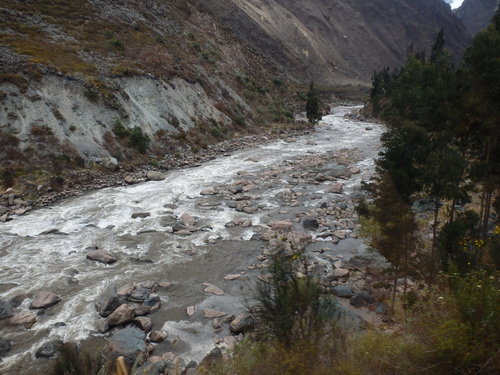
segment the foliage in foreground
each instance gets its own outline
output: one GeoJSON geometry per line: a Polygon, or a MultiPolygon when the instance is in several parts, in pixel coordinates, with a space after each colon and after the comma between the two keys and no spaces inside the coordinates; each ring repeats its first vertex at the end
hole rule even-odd
{"type": "Polygon", "coordinates": [[[492,375],[500,372],[500,285],[499,274],[472,273],[464,278],[458,274],[442,276],[436,286],[422,295],[419,301],[408,313],[406,322],[392,331],[381,331],[373,329],[349,337],[341,336],[330,336],[328,340],[319,341],[297,341],[288,346],[275,339],[263,342],[245,341],[234,350],[231,358],[220,364],[210,373],[218,375],[297,375],[302,374],[389,375],[412,374],[434,375],[451,374],[475,374],[492,375]]]}

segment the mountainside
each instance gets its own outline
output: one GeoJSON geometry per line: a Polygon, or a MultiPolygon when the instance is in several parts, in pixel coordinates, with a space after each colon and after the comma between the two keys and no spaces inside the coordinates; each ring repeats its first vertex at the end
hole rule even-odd
{"type": "Polygon", "coordinates": [[[488,26],[492,19],[499,4],[499,0],[465,0],[460,8],[456,9],[456,14],[464,23],[471,35],[475,35],[475,34],[488,26]]]}
{"type": "Polygon", "coordinates": [[[0,7],[0,161],[10,172],[50,165],[57,170],[73,165],[95,161],[116,164],[118,160],[133,159],[147,148],[158,156],[200,148],[238,132],[251,132],[268,123],[290,121],[299,99],[298,95],[313,78],[323,86],[365,85],[375,68],[400,65],[410,46],[429,49],[439,29],[445,28],[447,45],[459,56],[469,41],[465,29],[442,0],[309,0],[305,1],[285,0],[91,0],[3,0],[0,7]]]}
{"type": "Polygon", "coordinates": [[[467,32],[460,21],[452,14],[450,7],[441,0],[301,0],[207,0],[202,3],[218,19],[233,30],[240,38],[248,41],[253,46],[271,59],[279,66],[285,67],[296,79],[303,80],[313,79],[323,82],[337,82],[347,79],[368,79],[374,70],[388,66],[395,67],[403,62],[410,46],[417,48],[430,48],[439,29],[444,28],[448,47],[459,57],[469,41],[467,32]]]}

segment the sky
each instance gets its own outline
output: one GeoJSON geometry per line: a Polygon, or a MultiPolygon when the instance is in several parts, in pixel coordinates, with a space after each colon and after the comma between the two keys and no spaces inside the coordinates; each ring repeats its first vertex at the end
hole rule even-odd
{"type": "Polygon", "coordinates": [[[453,9],[457,8],[462,4],[464,0],[445,0],[446,2],[450,4],[453,9]]]}

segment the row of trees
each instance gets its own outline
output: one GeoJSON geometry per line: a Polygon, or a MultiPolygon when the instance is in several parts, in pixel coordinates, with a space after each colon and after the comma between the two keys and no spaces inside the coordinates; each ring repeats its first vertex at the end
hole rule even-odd
{"type": "Polygon", "coordinates": [[[463,66],[455,68],[450,54],[444,47],[444,33],[440,32],[429,56],[423,51],[410,51],[408,59],[402,68],[391,72],[388,68],[374,74],[371,95],[372,110],[389,124],[389,129],[382,139],[385,149],[378,163],[380,180],[369,187],[375,198],[373,206],[361,207],[361,214],[378,227],[373,242],[393,264],[395,276],[409,273],[412,268],[410,264],[419,243],[412,204],[423,197],[430,202],[433,210],[432,237],[428,257],[413,270],[432,280],[440,268],[446,270],[452,265],[463,273],[478,267],[489,256],[498,262],[499,252],[497,238],[491,232],[492,206],[498,211],[500,199],[494,199],[500,185],[500,10],[488,28],[476,36],[471,47],[465,53],[463,66]],[[456,208],[470,202],[472,194],[478,191],[480,199],[476,212],[457,212],[456,208]],[[483,249],[489,248],[488,255],[483,249]]]}

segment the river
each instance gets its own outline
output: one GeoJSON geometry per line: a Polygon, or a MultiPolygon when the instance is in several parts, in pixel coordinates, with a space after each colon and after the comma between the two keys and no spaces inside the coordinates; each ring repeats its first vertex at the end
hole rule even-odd
{"type": "MultiPolygon", "coordinates": [[[[383,125],[358,121],[347,116],[361,108],[352,106],[335,107],[310,134],[291,141],[282,140],[255,148],[238,151],[195,167],[170,171],[164,181],[143,183],[131,186],[107,188],[64,200],[50,207],[39,209],[0,225],[0,299],[8,301],[21,294],[27,297],[14,312],[28,311],[32,295],[43,289],[61,295],[62,301],[39,315],[31,329],[10,326],[0,321],[1,336],[12,341],[12,349],[0,364],[0,373],[10,374],[21,363],[29,363],[38,345],[56,338],[68,341],[78,341],[97,334],[101,319],[95,310],[94,301],[111,282],[119,286],[129,283],[146,281],[170,282],[172,286],[158,290],[162,303],[161,309],[152,315],[154,329],[164,328],[169,334],[170,349],[187,359],[199,360],[213,345],[214,338],[223,336],[227,331],[215,333],[200,312],[205,308],[213,308],[232,314],[243,311],[251,296],[254,277],[261,271],[253,265],[265,245],[258,237],[272,220],[293,220],[295,229],[304,231],[297,219],[304,212],[315,211],[323,201],[346,202],[352,211],[350,195],[358,190],[361,179],[367,179],[374,172],[374,161],[379,151],[383,125]],[[344,186],[343,194],[326,194],[325,189],[332,181],[313,181],[303,174],[313,169],[319,173],[343,161],[356,173],[339,180],[344,186]],[[184,212],[194,217],[196,230],[189,235],[181,236],[172,232],[172,225],[184,212]],[[111,252],[119,259],[116,263],[106,265],[86,259],[86,255],[94,246],[111,252]],[[226,292],[222,297],[203,293],[201,285],[204,281],[216,284],[226,292]],[[244,273],[243,277],[233,281],[223,280],[226,274],[244,273]],[[203,196],[199,193],[208,188],[215,188],[220,194],[203,196]],[[186,316],[186,306],[197,306],[197,313],[191,317],[186,316]],[[251,225],[226,225],[237,218],[241,221],[251,220],[251,225]],[[247,213],[234,205],[245,201],[252,209],[247,213]],[[239,200],[231,198],[232,193],[250,195],[239,200]],[[245,191],[230,192],[233,186],[243,186],[245,191]],[[147,217],[132,218],[133,213],[148,213],[147,217]],[[232,185],[236,180],[247,180],[240,185],[232,185]],[[60,232],[41,234],[56,229],[60,232]]],[[[349,253],[353,246],[362,252],[363,246],[360,240],[348,238],[336,244],[329,235],[319,235],[328,229],[324,224],[313,233],[314,243],[308,249],[326,248],[330,254],[349,253]]],[[[339,228],[352,237],[354,217],[343,219],[346,224],[339,228]]]]}

